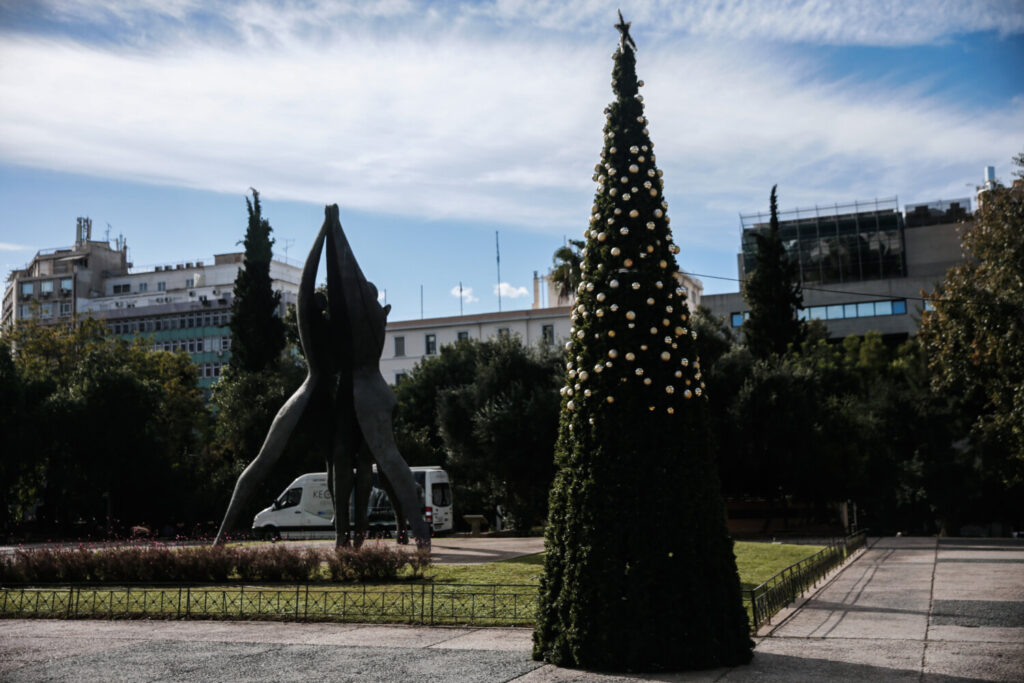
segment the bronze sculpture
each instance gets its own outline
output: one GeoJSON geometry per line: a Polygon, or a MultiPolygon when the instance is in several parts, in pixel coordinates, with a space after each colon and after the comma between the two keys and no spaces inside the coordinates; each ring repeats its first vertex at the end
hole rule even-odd
{"type": "Polygon", "coordinates": [[[290,438],[303,415],[314,414],[323,440],[328,443],[328,483],[332,495],[337,546],[350,544],[348,500],[355,488],[355,545],[359,545],[367,532],[367,505],[372,483],[372,463],[376,463],[380,476],[388,485],[401,533],[405,516],[418,545],[430,547],[430,528],[417,513],[421,508],[412,476],[394,441],[392,418],[397,401],[379,370],[379,360],[383,347],[386,318],[391,306],[381,307],[376,287],[365,279],[340,224],[338,205],[325,206],[325,221],[306,260],[298,295],[297,315],[300,340],[308,367],[306,380],[277,413],[259,453],[240,476],[214,543],[220,544],[237,524],[243,507],[261,481],[283,453],[290,438]],[[325,242],[327,250],[327,297],[315,292],[315,280],[325,242]]]}

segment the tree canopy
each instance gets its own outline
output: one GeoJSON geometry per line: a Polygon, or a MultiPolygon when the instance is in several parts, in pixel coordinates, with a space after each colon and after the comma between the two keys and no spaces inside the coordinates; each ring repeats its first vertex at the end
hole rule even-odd
{"type": "Polygon", "coordinates": [[[254,188],[251,202],[247,196],[248,224],[244,240],[244,267],[239,270],[235,283],[230,326],[232,333],[232,352],[230,364],[233,369],[255,372],[265,369],[277,360],[285,346],[285,335],[284,324],[278,314],[281,293],[273,290],[270,270],[274,240],[270,236],[272,229],[267,219],[263,217],[258,193],[254,188]]]}
{"type": "Polygon", "coordinates": [[[756,247],[755,266],[743,285],[743,294],[750,308],[748,318],[743,324],[743,334],[752,354],[758,359],[785,353],[788,347],[799,343],[803,335],[802,325],[797,316],[797,312],[802,306],[802,295],[795,264],[789,260],[780,235],[775,185],[770,194],[770,222],[766,232],[755,233],[756,247]]]}
{"type": "Polygon", "coordinates": [[[1024,185],[1019,183],[1011,188],[1000,187],[983,193],[974,220],[962,225],[961,233],[965,262],[951,269],[931,299],[934,310],[923,312],[920,337],[928,353],[933,385],[936,390],[956,399],[970,423],[973,449],[1010,485],[1024,485],[1024,304],[1024,185]]]}

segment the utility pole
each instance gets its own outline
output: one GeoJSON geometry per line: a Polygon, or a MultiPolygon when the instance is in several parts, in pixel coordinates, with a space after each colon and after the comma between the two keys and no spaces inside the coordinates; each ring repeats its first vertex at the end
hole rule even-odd
{"type": "Polygon", "coordinates": [[[497,285],[498,307],[500,313],[502,309],[501,300],[501,288],[500,263],[500,253],[499,232],[495,231],[496,243],[496,252],[497,274],[497,285]]]}

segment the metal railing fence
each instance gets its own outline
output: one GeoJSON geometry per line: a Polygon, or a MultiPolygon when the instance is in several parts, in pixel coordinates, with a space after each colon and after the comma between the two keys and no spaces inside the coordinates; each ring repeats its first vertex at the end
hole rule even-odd
{"type": "Polygon", "coordinates": [[[69,618],[272,619],[312,621],[347,621],[369,623],[400,623],[422,625],[525,625],[534,623],[539,594],[536,585],[362,584],[341,587],[318,584],[301,584],[284,587],[178,585],[114,586],[75,585],[60,587],[21,587],[0,589],[0,616],[22,618],[69,618]]]}
{"type": "MultiPolygon", "coordinates": [[[[280,586],[151,584],[107,586],[76,584],[61,586],[12,586],[0,588],[0,617],[29,618],[106,618],[229,619],[327,621],[429,625],[529,625],[534,622],[540,598],[536,584],[480,584],[392,583],[343,585],[307,584],[280,586]]],[[[820,551],[788,567],[755,588],[743,591],[743,598],[750,614],[754,632],[845,560],[854,550],[866,544],[866,530],[833,542],[820,551]]]]}
{"type": "Polygon", "coordinates": [[[822,550],[782,570],[755,588],[743,591],[744,599],[750,611],[752,631],[756,632],[764,623],[770,623],[772,617],[787,605],[791,604],[807,590],[814,586],[834,568],[842,563],[854,550],[865,545],[867,530],[863,530],[844,538],[835,540],[822,550]]]}

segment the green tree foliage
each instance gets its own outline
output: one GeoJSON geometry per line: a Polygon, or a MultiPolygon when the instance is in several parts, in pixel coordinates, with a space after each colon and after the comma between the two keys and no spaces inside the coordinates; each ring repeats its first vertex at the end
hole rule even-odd
{"type": "Polygon", "coordinates": [[[254,373],[265,369],[277,360],[285,346],[284,324],[277,313],[281,294],[273,290],[270,274],[273,240],[270,236],[272,229],[268,221],[262,215],[258,192],[252,189],[253,197],[252,201],[246,198],[248,213],[248,225],[244,241],[244,268],[240,269],[235,282],[230,326],[232,333],[232,351],[230,366],[235,369],[254,373]]]}
{"type": "Polygon", "coordinates": [[[1024,486],[1024,298],[1024,185],[1011,188],[998,188],[985,193],[973,222],[963,223],[961,236],[966,262],[950,270],[933,297],[934,311],[923,313],[920,337],[929,357],[934,389],[955,399],[970,422],[971,448],[1009,486],[1024,486]]]}
{"type": "Polygon", "coordinates": [[[743,332],[747,344],[755,358],[764,358],[785,353],[788,347],[799,343],[802,338],[802,327],[796,313],[802,306],[802,297],[795,264],[788,259],[780,234],[777,210],[776,189],[773,185],[770,197],[770,224],[767,232],[755,234],[757,247],[754,271],[748,275],[743,287],[743,294],[750,308],[749,317],[743,324],[743,332]]]}
{"type": "Polygon", "coordinates": [[[534,657],[561,665],[609,670],[668,670],[732,665],[750,660],[752,646],[716,471],[710,455],[710,436],[700,357],[683,290],[675,281],[677,268],[659,171],[646,125],[628,25],[620,23],[623,37],[615,54],[612,85],[616,98],[608,108],[601,162],[594,169],[598,186],[586,246],[567,359],[556,457],[557,473],[550,497],[546,556],[534,643],[534,657]]]}
{"type": "Polygon", "coordinates": [[[36,476],[35,482],[28,481],[22,468],[18,486],[39,492],[43,503],[39,516],[54,530],[66,534],[76,527],[91,532],[126,524],[158,524],[192,519],[187,492],[197,486],[198,457],[207,420],[197,383],[196,368],[185,353],[153,352],[145,340],[128,341],[107,337],[101,323],[88,318],[75,326],[44,326],[28,321],[13,330],[14,353],[10,356],[24,396],[31,395],[34,400],[20,404],[28,422],[38,429],[29,448],[19,453],[38,462],[27,474],[36,476]]]}
{"type": "Polygon", "coordinates": [[[553,257],[554,267],[551,272],[551,277],[555,284],[559,297],[569,297],[574,293],[581,279],[581,273],[580,269],[582,261],[581,251],[585,246],[585,242],[580,240],[569,240],[567,244],[560,247],[555,251],[553,257]]]}
{"type": "Polygon", "coordinates": [[[486,341],[466,340],[442,347],[438,355],[424,360],[397,386],[396,439],[409,464],[441,464],[453,474],[453,494],[459,509],[493,515],[499,505],[503,507],[518,531],[525,533],[545,519],[547,494],[553,474],[553,452],[558,416],[558,372],[561,360],[548,347],[525,348],[518,337],[500,337],[486,341]]]}
{"type": "Polygon", "coordinates": [[[0,406],[4,406],[0,413],[0,530],[6,530],[13,519],[18,519],[38,500],[45,470],[36,455],[40,444],[39,436],[48,432],[47,410],[44,403],[48,387],[41,382],[28,379],[13,357],[9,337],[0,337],[0,406]]]}
{"type": "Polygon", "coordinates": [[[526,535],[533,526],[543,523],[547,513],[546,498],[554,472],[553,455],[558,419],[558,371],[561,359],[549,347],[525,348],[517,337],[499,337],[487,342],[467,342],[476,348],[476,361],[472,382],[450,386],[438,395],[437,424],[448,456],[447,465],[459,487],[460,505],[471,504],[477,499],[488,512],[500,505],[506,512],[516,530],[526,535]]]}
{"type": "MultiPolygon", "coordinates": [[[[439,398],[444,391],[472,384],[476,380],[477,367],[483,343],[472,340],[464,340],[451,345],[442,346],[437,356],[424,358],[399,384],[395,390],[398,406],[395,416],[395,433],[399,448],[410,465],[440,465],[446,467],[448,457],[438,423],[439,398]]],[[[456,481],[456,493],[460,494],[460,506],[467,502],[463,495],[465,491],[458,488],[462,485],[456,481]]],[[[476,473],[469,473],[470,479],[477,479],[476,473]]]]}

